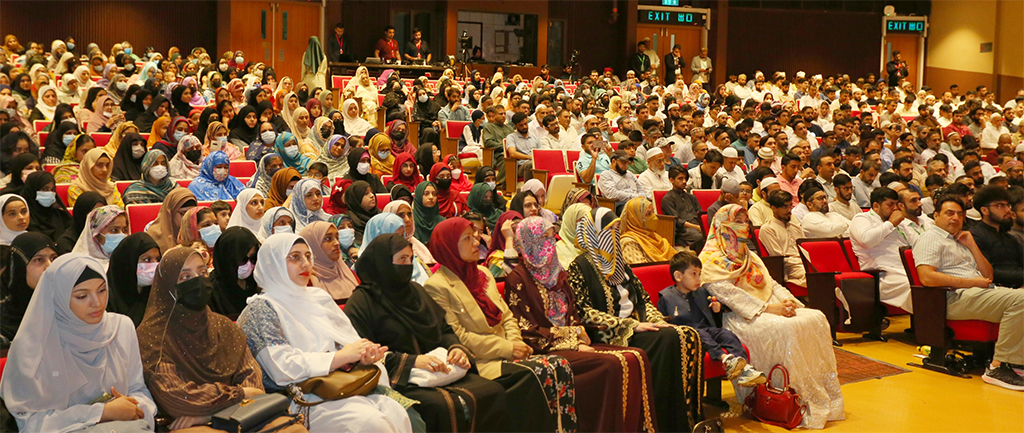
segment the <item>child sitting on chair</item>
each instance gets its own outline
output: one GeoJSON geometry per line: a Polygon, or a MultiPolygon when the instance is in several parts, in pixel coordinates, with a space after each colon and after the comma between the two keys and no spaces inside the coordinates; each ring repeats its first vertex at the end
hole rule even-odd
{"type": "Polygon", "coordinates": [[[713,360],[720,361],[725,367],[728,380],[738,379],[738,386],[752,387],[767,381],[765,375],[748,364],[745,351],[738,337],[731,331],[718,327],[713,316],[721,311],[721,304],[700,284],[702,265],[700,259],[693,252],[683,251],[674,255],[670,261],[670,271],[675,284],[659,292],[658,309],[671,324],[693,327],[699,334],[703,346],[713,360]]]}

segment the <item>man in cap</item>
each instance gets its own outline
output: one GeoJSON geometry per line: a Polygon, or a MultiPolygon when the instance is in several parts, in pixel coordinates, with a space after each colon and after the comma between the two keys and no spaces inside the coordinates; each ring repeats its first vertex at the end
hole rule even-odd
{"type": "Polygon", "coordinates": [[[727,178],[723,180],[718,200],[711,204],[707,211],[709,221],[713,220],[714,216],[721,207],[730,204],[739,204],[741,191],[739,182],[733,179],[727,178]]]}
{"type": "Polygon", "coordinates": [[[745,181],[745,174],[739,164],[740,160],[740,156],[737,150],[733,147],[727,147],[722,151],[723,161],[722,166],[715,175],[722,180],[718,182],[723,183],[725,179],[731,179],[736,181],[737,183],[745,181]]]}

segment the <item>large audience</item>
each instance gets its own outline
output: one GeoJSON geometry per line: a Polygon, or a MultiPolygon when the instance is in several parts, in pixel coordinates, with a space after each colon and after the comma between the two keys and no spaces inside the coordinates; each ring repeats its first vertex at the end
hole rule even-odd
{"type": "Polygon", "coordinates": [[[0,387],[4,405],[21,431],[189,429],[206,426],[215,413],[265,393],[289,393],[312,407],[293,405],[311,431],[689,431],[703,419],[704,355],[722,365],[741,403],[774,365],[783,364],[806,406],[801,427],[816,428],[846,418],[827,316],[806,306],[807,275],[798,240],[848,237],[861,268],[878,270],[881,302],[915,315],[909,279],[898,249],[911,246],[922,285],[958,288],[947,299],[948,319],[999,322],[999,337],[984,382],[1024,391],[1024,290],[1024,90],[1002,102],[983,85],[967,91],[916,86],[905,78],[754,71],[710,87],[711,62],[704,51],[686,66],[678,49],[666,55],[663,85],[641,41],[634,69],[618,77],[610,67],[575,78],[570,67],[558,77],[545,65],[537,77],[522,77],[503,65],[459,79],[448,69],[439,77],[403,77],[391,69],[374,78],[361,66],[342,88],[328,89],[323,49],[312,39],[297,80],[236,52],[135,50],[126,40],[106,52],[95,44],[76,47],[72,38],[23,47],[9,34],[0,51],[0,269],[0,343],[9,350],[0,387]],[[348,398],[329,399],[294,386],[362,366],[380,369],[375,387],[348,398]],[[536,150],[562,150],[573,185],[562,190],[533,172],[536,150]],[[634,270],[649,263],[665,263],[667,287],[644,287],[634,270]],[[466,122],[454,154],[440,154],[449,122],[466,122]],[[141,228],[128,215],[144,203],[160,208],[141,228]],[[757,242],[768,256],[784,256],[784,273],[772,279],[757,242]],[[232,166],[253,161],[257,170],[248,178],[232,175],[232,166]],[[708,206],[694,195],[710,189],[718,198],[708,206]]]}

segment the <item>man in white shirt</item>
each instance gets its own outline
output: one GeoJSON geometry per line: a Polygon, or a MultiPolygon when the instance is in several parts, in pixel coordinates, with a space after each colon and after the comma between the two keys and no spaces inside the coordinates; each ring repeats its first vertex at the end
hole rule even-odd
{"type": "Polygon", "coordinates": [[[575,136],[562,131],[561,126],[554,115],[548,115],[542,119],[546,132],[546,134],[541,141],[541,148],[556,150],[581,150],[575,136]]]}
{"type": "Polygon", "coordinates": [[[808,121],[798,118],[792,122],[792,131],[787,133],[789,139],[789,143],[798,143],[801,141],[806,141],[813,152],[819,145],[816,137],[814,133],[808,130],[808,121]]]}
{"type": "Polygon", "coordinates": [[[620,208],[628,201],[637,197],[652,197],[653,192],[639,182],[636,175],[628,171],[628,167],[634,159],[624,150],[615,150],[611,156],[611,169],[602,173],[598,185],[601,195],[616,202],[616,208],[620,208]]]}
{"type": "Polygon", "coordinates": [[[922,203],[921,197],[916,191],[906,188],[898,192],[900,199],[901,210],[903,210],[905,218],[900,224],[899,229],[900,234],[904,237],[907,244],[913,246],[921,235],[930,228],[934,226],[934,222],[931,218],[924,214],[924,207],[922,203]]]}
{"type": "Polygon", "coordinates": [[[834,162],[834,159],[829,152],[826,156],[821,156],[818,160],[818,168],[817,166],[818,175],[815,179],[822,188],[830,201],[835,199],[836,195],[835,187],[833,181],[836,169],[834,162]]]}
{"type": "Polygon", "coordinates": [[[529,124],[530,131],[530,135],[540,141],[543,141],[544,137],[549,133],[543,122],[543,120],[546,116],[554,114],[552,109],[543,104],[539,104],[529,124]]]}
{"type": "Polygon", "coordinates": [[[833,177],[833,183],[836,193],[834,200],[829,203],[830,212],[838,214],[849,220],[858,214],[862,213],[861,209],[853,199],[853,186],[850,176],[841,173],[833,177]]]}
{"type": "Polygon", "coordinates": [[[576,140],[579,136],[578,129],[573,124],[573,117],[572,112],[564,108],[556,114],[556,118],[560,126],[560,133],[568,135],[576,140]]]}
{"type": "Polygon", "coordinates": [[[739,183],[746,180],[745,175],[742,169],[738,164],[740,160],[740,157],[737,150],[730,146],[722,150],[723,162],[722,166],[716,174],[717,183],[721,184],[724,179],[732,179],[739,183]]]}
{"type": "Polygon", "coordinates": [[[807,238],[818,238],[848,236],[850,221],[838,214],[833,212],[829,212],[828,198],[824,191],[820,188],[811,188],[804,193],[804,202],[810,211],[801,219],[801,225],[807,238]]]}
{"type": "Polygon", "coordinates": [[[949,163],[947,165],[947,172],[951,171],[955,172],[960,169],[962,169],[962,165],[958,158],[951,152],[941,148],[942,143],[941,130],[933,129],[927,134],[925,142],[927,148],[919,154],[915,163],[924,166],[936,155],[940,153],[946,155],[949,163]]]}
{"type": "Polygon", "coordinates": [[[853,217],[849,228],[852,247],[862,269],[873,269],[880,270],[880,301],[912,313],[910,284],[899,255],[899,247],[911,246],[900,232],[899,228],[905,217],[898,194],[889,188],[881,187],[871,193],[871,211],[861,213],[853,217]]]}
{"type": "Polygon", "coordinates": [[[807,107],[808,106],[817,108],[819,104],[822,100],[819,95],[819,90],[816,84],[812,84],[807,86],[807,94],[800,98],[799,103],[799,108],[807,107]]]}
{"type": "Polygon", "coordinates": [[[647,158],[648,169],[641,173],[638,178],[639,183],[648,190],[653,192],[648,198],[654,203],[653,191],[658,190],[668,191],[672,189],[672,184],[669,178],[668,172],[665,168],[666,155],[662,152],[661,148],[656,147],[647,151],[647,158]]]}

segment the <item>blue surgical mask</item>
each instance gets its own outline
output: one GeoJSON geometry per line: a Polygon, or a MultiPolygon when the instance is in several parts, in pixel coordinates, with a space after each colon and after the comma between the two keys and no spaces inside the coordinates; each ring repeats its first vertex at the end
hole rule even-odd
{"type": "Polygon", "coordinates": [[[390,155],[390,151],[381,151],[377,153],[380,160],[386,160],[390,155]]]}
{"type": "Polygon", "coordinates": [[[64,135],[62,138],[64,145],[66,146],[70,145],[73,140],[75,136],[73,135],[64,135]]]}
{"type": "Polygon", "coordinates": [[[131,55],[132,51],[132,48],[130,47],[124,49],[124,54],[129,55],[131,55]]]}
{"type": "Polygon", "coordinates": [[[116,233],[104,235],[105,240],[101,247],[105,254],[109,256],[116,248],[126,237],[126,234],[116,233]]]}
{"type": "Polygon", "coordinates": [[[213,224],[213,225],[203,228],[199,230],[199,234],[208,247],[213,248],[216,242],[221,234],[221,230],[218,224],[213,224]]]}
{"type": "Polygon", "coordinates": [[[67,42],[66,45],[68,51],[73,51],[75,47],[75,44],[71,42],[67,42]]]}
{"type": "Polygon", "coordinates": [[[349,248],[353,244],[355,236],[354,228],[344,228],[338,230],[338,238],[342,249],[345,250],[349,248]]]}
{"type": "Polygon", "coordinates": [[[56,198],[56,192],[52,191],[36,191],[36,199],[39,204],[44,207],[49,207],[55,202],[56,198]]]}
{"type": "Polygon", "coordinates": [[[173,135],[174,139],[176,143],[181,141],[180,140],[186,135],[184,131],[175,131],[173,135]]]}

